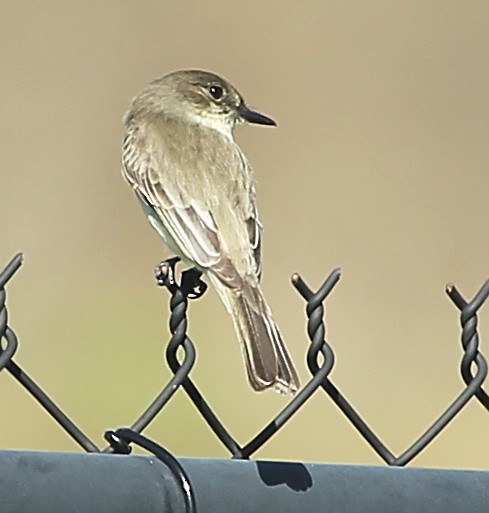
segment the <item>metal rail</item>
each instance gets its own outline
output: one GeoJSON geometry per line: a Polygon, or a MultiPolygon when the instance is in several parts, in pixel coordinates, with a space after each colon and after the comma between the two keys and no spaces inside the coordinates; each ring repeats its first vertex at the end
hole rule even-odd
{"type": "MultiPolygon", "coordinates": [[[[316,513],[330,512],[339,513],[448,513],[480,513],[489,511],[489,472],[409,468],[399,468],[317,464],[182,458],[179,462],[189,477],[192,486],[196,510],[200,513],[295,513],[299,512],[316,513]]],[[[149,456],[128,456],[100,454],[0,451],[0,485],[2,492],[0,511],[8,513],[98,513],[179,513],[188,511],[180,485],[171,469],[157,458],[149,456]]]]}

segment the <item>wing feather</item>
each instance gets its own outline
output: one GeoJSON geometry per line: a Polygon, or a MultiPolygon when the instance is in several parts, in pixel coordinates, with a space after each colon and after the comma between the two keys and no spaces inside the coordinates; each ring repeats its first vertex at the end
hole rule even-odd
{"type": "Polygon", "coordinates": [[[255,209],[250,217],[246,221],[250,243],[253,252],[255,273],[259,281],[261,278],[262,271],[261,258],[261,234],[263,227],[260,221],[259,221],[257,213],[255,209]]]}

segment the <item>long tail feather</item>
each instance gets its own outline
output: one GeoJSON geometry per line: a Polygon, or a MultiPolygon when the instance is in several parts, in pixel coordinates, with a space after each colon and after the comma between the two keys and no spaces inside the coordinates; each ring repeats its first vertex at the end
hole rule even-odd
{"type": "Polygon", "coordinates": [[[239,290],[227,287],[214,277],[211,278],[222,300],[232,317],[235,329],[241,345],[249,381],[254,390],[259,391],[271,388],[276,392],[287,395],[292,395],[299,389],[299,381],[294,367],[277,326],[269,308],[258,285],[254,286],[249,285],[239,290]]]}

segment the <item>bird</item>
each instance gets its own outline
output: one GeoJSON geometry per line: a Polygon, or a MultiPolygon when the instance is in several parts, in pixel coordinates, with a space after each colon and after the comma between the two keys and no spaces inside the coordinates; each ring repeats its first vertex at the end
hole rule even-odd
{"type": "Polygon", "coordinates": [[[254,175],[250,163],[234,139],[234,128],[245,123],[274,126],[274,120],[248,107],[239,91],[226,80],[211,72],[193,69],[175,71],[154,80],[133,99],[123,119],[126,130],[122,152],[122,174],[133,190],[150,224],[162,238],[168,249],[183,261],[208,277],[232,318],[237,337],[240,343],[249,382],[254,391],[272,390],[285,395],[294,395],[300,386],[298,376],[271,311],[260,288],[262,225],[258,217],[254,175]]]}

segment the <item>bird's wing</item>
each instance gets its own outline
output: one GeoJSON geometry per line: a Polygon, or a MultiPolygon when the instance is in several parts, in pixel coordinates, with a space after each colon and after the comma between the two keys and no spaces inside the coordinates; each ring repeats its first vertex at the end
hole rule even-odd
{"type": "Polygon", "coordinates": [[[262,271],[261,258],[261,234],[263,226],[259,220],[257,211],[255,206],[250,216],[246,221],[248,232],[249,239],[252,250],[253,248],[253,252],[255,267],[255,273],[259,281],[261,278],[262,271]]]}
{"type": "MultiPolygon", "coordinates": [[[[149,221],[154,225],[155,219],[160,221],[177,248],[184,257],[203,269],[212,269],[213,273],[226,285],[233,288],[240,288],[242,278],[224,248],[219,235],[219,230],[212,213],[202,201],[197,201],[180,186],[175,177],[185,176],[185,170],[181,174],[175,166],[182,165],[178,160],[171,161],[171,152],[166,152],[161,137],[152,128],[129,127],[124,143],[122,159],[124,176],[131,185],[140,199],[155,217],[149,221]]],[[[254,272],[259,276],[260,231],[261,226],[253,209],[246,223],[248,230],[250,255],[253,260],[254,272]]]]}

